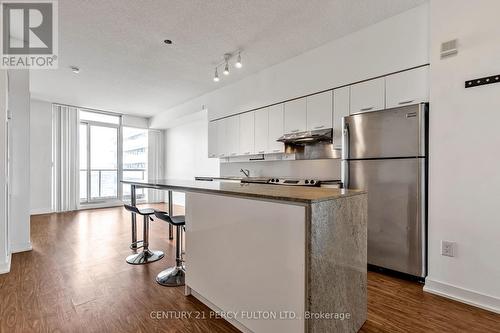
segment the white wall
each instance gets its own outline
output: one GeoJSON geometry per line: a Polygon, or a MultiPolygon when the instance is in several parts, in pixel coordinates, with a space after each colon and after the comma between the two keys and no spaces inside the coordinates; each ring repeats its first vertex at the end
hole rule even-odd
{"type": "Polygon", "coordinates": [[[12,252],[18,252],[31,250],[30,233],[30,141],[30,103],[29,80],[29,70],[9,70],[9,109],[12,115],[11,122],[11,131],[10,135],[11,143],[11,162],[9,171],[11,179],[11,195],[9,228],[10,248],[12,252]]]}
{"type": "Polygon", "coordinates": [[[52,184],[51,180],[52,172],[52,103],[31,99],[30,122],[30,158],[32,162],[30,166],[30,214],[41,214],[51,212],[51,188],[52,184]]]}
{"type": "Polygon", "coordinates": [[[161,128],[174,119],[201,110],[203,105],[208,108],[210,120],[279,102],[292,98],[373,77],[378,76],[428,63],[428,5],[426,4],[329,43],[254,74],[234,83],[161,113],[152,118],[150,125],[154,128],[161,128]]]}
{"type": "MultiPolygon", "coordinates": [[[[195,176],[219,176],[219,163],[218,159],[209,159],[207,149],[208,129],[207,110],[197,111],[195,117],[191,116],[188,122],[166,130],[166,159],[165,163],[166,167],[166,178],[193,180],[195,176]]],[[[173,203],[182,205],[184,204],[183,195],[179,194],[175,194],[173,203]]]]}
{"type": "Polygon", "coordinates": [[[500,84],[464,89],[464,81],[485,76],[500,74],[500,25],[498,21],[500,2],[496,0],[441,0],[431,2],[431,100],[430,123],[430,196],[429,219],[429,275],[426,281],[425,290],[439,293],[500,312],[500,214],[498,208],[500,200],[500,84]],[[441,60],[439,56],[440,43],[455,38],[459,39],[459,52],[457,56],[441,60]],[[457,256],[452,258],[440,255],[440,240],[457,241],[457,256]]]}
{"type": "Polygon", "coordinates": [[[8,243],[8,228],[7,205],[7,155],[6,157],[7,151],[7,101],[8,91],[7,72],[4,70],[0,70],[0,274],[8,272],[10,269],[10,253],[8,243]]]}

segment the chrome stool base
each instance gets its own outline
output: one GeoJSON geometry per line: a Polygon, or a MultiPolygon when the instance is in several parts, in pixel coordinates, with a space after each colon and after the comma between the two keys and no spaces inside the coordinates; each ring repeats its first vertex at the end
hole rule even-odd
{"type": "Polygon", "coordinates": [[[165,254],[161,251],[157,251],[145,250],[142,252],[128,256],[126,259],[127,263],[135,265],[147,264],[153,262],[157,261],[163,258],[165,254]]]}
{"type": "Polygon", "coordinates": [[[168,286],[172,287],[183,286],[185,283],[185,273],[184,269],[180,267],[175,266],[166,269],[158,274],[156,278],[157,283],[163,286],[168,286]]]}

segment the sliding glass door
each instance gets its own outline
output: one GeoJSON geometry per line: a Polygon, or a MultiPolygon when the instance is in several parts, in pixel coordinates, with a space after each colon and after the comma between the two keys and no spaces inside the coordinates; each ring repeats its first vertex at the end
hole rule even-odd
{"type": "Polygon", "coordinates": [[[109,201],[116,201],[120,196],[118,183],[119,175],[119,162],[118,158],[119,144],[119,117],[117,117],[117,123],[104,123],[89,119],[87,119],[92,117],[85,117],[85,113],[81,112],[80,132],[79,136],[80,160],[80,203],[99,203],[109,201]]]}

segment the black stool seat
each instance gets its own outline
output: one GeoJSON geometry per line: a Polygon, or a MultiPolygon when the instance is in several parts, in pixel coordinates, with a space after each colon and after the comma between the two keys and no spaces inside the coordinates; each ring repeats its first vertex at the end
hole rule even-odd
{"type": "MultiPolygon", "coordinates": [[[[137,207],[125,204],[124,205],[125,209],[131,212],[139,214],[145,216],[149,216],[155,214],[155,210],[151,208],[143,208],[141,209],[137,207]]],[[[166,214],[167,213],[161,212],[162,213],[166,214]]]]}
{"type": "Polygon", "coordinates": [[[184,215],[172,216],[168,215],[166,212],[154,210],[154,215],[159,219],[167,222],[175,226],[184,226],[185,224],[185,217],[184,215]]]}

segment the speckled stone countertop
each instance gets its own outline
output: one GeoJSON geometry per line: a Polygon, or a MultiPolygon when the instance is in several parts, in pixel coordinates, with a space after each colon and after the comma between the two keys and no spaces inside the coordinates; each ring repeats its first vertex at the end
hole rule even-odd
{"type": "Polygon", "coordinates": [[[196,181],[164,179],[151,179],[143,181],[121,181],[125,184],[134,185],[138,187],[155,188],[183,192],[209,193],[239,197],[254,198],[269,200],[296,202],[309,204],[358,195],[366,192],[360,191],[339,189],[327,188],[262,184],[215,181],[196,181]]]}

